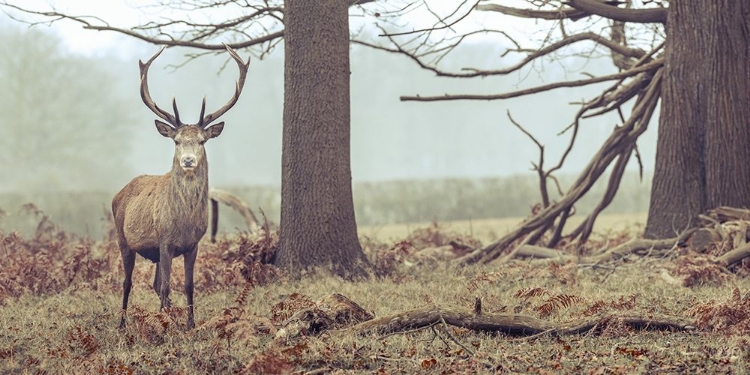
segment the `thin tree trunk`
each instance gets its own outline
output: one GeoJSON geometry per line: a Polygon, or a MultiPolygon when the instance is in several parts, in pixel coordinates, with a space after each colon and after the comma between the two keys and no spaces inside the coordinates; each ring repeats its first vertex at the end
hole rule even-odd
{"type": "Polygon", "coordinates": [[[349,44],[348,2],[337,0],[288,0],[285,4],[285,80],[282,164],[282,195],[279,251],[275,263],[293,275],[299,275],[305,271],[321,267],[345,278],[354,278],[366,275],[369,265],[358,242],[352,197],[350,159],[349,44]]]}
{"type": "Polygon", "coordinates": [[[743,207],[750,206],[750,93],[750,0],[691,0],[670,2],[667,29],[668,37],[655,171],[652,187],[651,201],[645,235],[650,238],[671,237],[693,224],[695,216],[709,209],[724,205],[743,207]]]}

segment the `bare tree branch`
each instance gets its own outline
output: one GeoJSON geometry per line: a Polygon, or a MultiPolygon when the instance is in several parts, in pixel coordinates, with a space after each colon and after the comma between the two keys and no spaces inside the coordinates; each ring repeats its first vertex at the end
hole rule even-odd
{"type": "Polygon", "coordinates": [[[538,174],[540,190],[542,200],[542,204],[544,208],[548,207],[550,203],[547,185],[548,174],[544,170],[544,146],[530,133],[517,122],[512,117],[508,109],[507,115],[512,124],[514,125],[537,145],[539,152],[539,159],[538,164],[532,163],[533,168],[538,174]]]}
{"type": "Polygon", "coordinates": [[[527,18],[547,20],[556,20],[569,19],[575,21],[590,15],[589,13],[574,8],[562,7],[557,10],[543,10],[525,9],[503,6],[496,4],[481,4],[476,7],[477,10],[482,11],[489,11],[498,12],[503,14],[521,18],[527,18]]]}
{"type": "MultiPolygon", "coordinates": [[[[272,42],[284,36],[283,25],[283,7],[271,5],[268,1],[261,1],[256,4],[246,1],[239,6],[255,10],[247,15],[227,21],[215,23],[205,23],[182,20],[167,20],[163,22],[151,22],[130,28],[114,27],[99,18],[90,16],[75,16],[53,10],[49,11],[36,11],[2,1],[0,7],[5,7],[31,15],[44,17],[45,21],[24,22],[34,25],[41,23],[51,23],[63,20],[68,20],[79,23],[86,29],[98,31],[111,31],[132,37],[155,45],[188,47],[213,51],[223,51],[225,44],[234,49],[242,49],[272,42]],[[210,40],[222,33],[234,33],[242,36],[244,40],[237,42],[211,42],[210,40]],[[271,30],[257,22],[264,18],[275,19],[280,26],[281,30],[271,30]],[[176,32],[178,36],[170,34],[167,29],[178,25],[185,26],[191,30],[187,33],[183,32],[176,32]],[[244,29],[252,24],[265,31],[262,35],[250,35],[244,29]],[[102,24],[94,24],[94,19],[102,24]],[[151,32],[151,35],[143,32],[151,32]]],[[[188,1],[176,3],[169,2],[165,4],[179,9],[192,11],[210,8],[216,8],[236,2],[232,1],[216,2],[196,2],[188,1]]],[[[374,0],[348,0],[350,6],[359,6],[376,1],[374,0]]]]}
{"type": "Polygon", "coordinates": [[[648,88],[634,108],[630,117],[621,127],[617,127],[584,169],[579,177],[561,200],[542,210],[502,238],[457,260],[458,264],[465,265],[480,262],[487,263],[499,257],[507,249],[522,238],[541,231],[545,231],[556,218],[560,218],[553,240],[557,241],[561,229],[559,225],[564,224],[574,203],[578,201],[593,185],[615,159],[632,146],[638,138],[647,128],[652,114],[660,96],[662,69],[655,74],[648,88]]]}
{"type": "Polygon", "coordinates": [[[593,41],[600,45],[604,46],[619,54],[629,57],[638,58],[642,57],[647,53],[638,49],[628,48],[592,32],[586,32],[569,36],[548,46],[537,50],[527,56],[520,62],[508,68],[496,70],[481,70],[470,68],[464,68],[464,70],[472,71],[474,73],[462,75],[466,77],[500,75],[504,75],[515,71],[521,68],[530,62],[535,60],[540,57],[547,55],[559,49],[581,41],[593,41]]]}
{"type": "Polygon", "coordinates": [[[667,19],[667,10],[663,8],[633,9],[624,9],[609,5],[605,3],[595,0],[568,0],[568,2],[573,8],[595,15],[617,21],[639,23],[666,23],[667,19]]]}
{"type": "Polygon", "coordinates": [[[548,91],[555,89],[569,87],[577,87],[630,77],[640,73],[654,70],[660,68],[663,64],[663,59],[658,59],[642,66],[636,67],[630,70],[618,73],[582,80],[559,82],[511,92],[502,94],[488,95],[473,95],[469,94],[457,95],[452,95],[446,94],[442,96],[401,96],[400,101],[420,101],[425,102],[436,101],[459,100],[499,100],[512,98],[548,91]]]}
{"type": "Polygon", "coordinates": [[[443,23],[443,26],[434,26],[430,28],[414,30],[412,31],[393,33],[385,33],[378,36],[401,36],[405,35],[414,34],[438,30],[446,29],[451,27],[467,17],[471,12],[475,8],[476,8],[480,0],[479,0],[463,15],[454,21],[450,23],[445,23],[446,20],[456,14],[460,9],[462,5],[466,3],[466,0],[465,0],[457,7],[456,7],[455,11],[443,18],[439,18],[438,23],[443,23]]]}

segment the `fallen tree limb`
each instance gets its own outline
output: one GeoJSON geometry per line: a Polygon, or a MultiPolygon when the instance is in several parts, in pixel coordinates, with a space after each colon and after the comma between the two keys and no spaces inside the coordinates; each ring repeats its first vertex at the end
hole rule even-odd
{"type": "Polygon", "coordinates": [[[733,250],[728,252],[717,258],[718,262],[725,267],[731,266],[737,263],[750,256],[750,244],[745,244],[733,250]]]}
{"type": "MultiPolygon", "coordinates": [[[[535,241],[530,240],[541,238],[540,234],[547,230],[557,220],[558,224],[551,242],[554,246],[559,240],[563,229],[559,227],[565,224],[567,218],[576,202],[584,196],[615,159],[619,159],[624,155],[629,155],[632,150],[637,139],[646,129],[658,102],[663,71],[659,70],[648,85],[643,94],[639,95],[630,117],[621,126],[617,127],[584,169],[579,177],[573,185],[561,199],[540,210],[503,237],[456,260],[457,264],[463,266],[481,262],[485,264],[494,261],[522,239],[530,235],[528,243],[533,245],[535,241]]],[[[595,100],[585,105],[578,113],[574,122],[573,131],[577,131],[580,118],[586,110],[593,108],[602,100],[603,95],[595,100]]],[[[598,213],[606,207],[610,200],[606,195],[592,216],[592,223],[598,213]]],[[[609,191],[614,191],[620,179],[616,179],[607,186],[609,191]]],[[[559,169],[562,163],[545,172],[549,176],[550,172],[559,169]]],[[[577,241],[584,242],[586,238],[579,236],[577,241]]],[[[566,152],[570,150],[571,142],[566,152]]]]}
{"type": "Polygon", "coordinates": [[[551,249],[550,248],[532,245],[522,245],[516,254],[516,258],[546,259],[572,260],[576,259],[576,257],[559,250],[551,249]]]}
{"type": "Polygon", "coordinates": [[[584,263],[595,263],[597,264],[619,259],[626,256],[639,251],[652,249],[657,250],[669,249],[684,243],[687,238],[694,230],[688,230],[681,235],[675,238],[657,240],[647,239],[634,239],[597,255],[586,257],[584,263]]]}
{"type": "Polygon", "coordinates": [[[211,228],[210,230],[211,242],[215,242],[215,238],[218,230],[219,203],[225,204],[237,212],[241,215],[249,231],[254,231],[258,225],[258,221],[254,213],[250,209],[240,198],[235,195],[225,191],[213,188],[211,188],[209,194],[211,205],[211,228]]]}
{"type": "Polygon", "coordinates": [[[556,323],[529,316],[510,314],[477,314],[472,311],[450,308],[427,307],[408,311],[393,315],[370,320],[356,325],[348,329],[361,334],[371,333],[386,334],[401,332],[428,327],[442,322],[454,326],[478,331],[495,332],[527,336],[547,332],[561,334],[579,334],[588,332],[608,322],[618,322],[637,329],[676,330],[691,330],[695,328],[694,323],[682,318],[662,315],[610,314],[600,315],[564,323],[556,323]]]}
{"type": "MultiPolygon", "coordinates": [[[[599,264],[620,259],[631,254],[646,250],[663,250],[682,245],[694,230],[688,230],[678,237],[667,239],[658,240],[644,239],[634,239],[596,255],[579,258],[580,263],[584,263],[599,264]]],[[[509,254],[493,263],[503,262],[507,260],[522,258],[549,259],[572,260],[578,259],[576,256],[554,249],[522,243],[518,246],[509,254]]],[[[750,245],[743,247],[744,253],[736,250],[724,255],[727,260],[722,262],[726,263],[730,261],[735,263],[743,258],[735,261],[734,258],[741,257],[750,256],[750,245]]]]}
{"type": "Polygon", "coordinates": [[[716,220],[721,223],[728,221],[737,220],[750,220],[750,209],[732,207],[726,206],[722,206],[717,208],[709,210],[706,215],[707,216],[716,220]]]}

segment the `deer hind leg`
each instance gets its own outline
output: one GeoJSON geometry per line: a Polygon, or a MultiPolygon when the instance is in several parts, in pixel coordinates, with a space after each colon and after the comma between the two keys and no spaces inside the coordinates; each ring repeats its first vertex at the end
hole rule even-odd
{"type": "Polygon", "coordinates": [[[161,280],[160,275],[159,262],[156,262],[155,272],[153,284],[153,289],[157,295],[158,296],[160,296],[161,288],[161,280]]]}
{"type": "Polygon", "coordinates": [[[158,268],[159,272],[160,286],[159,294],[161,303],[160,309],[162,310],[166,308],[171,307],[171,303],[169,299],[170,289],[170,279],[171,265],[173,256],[169,244],[162,244],[160,247],[160,259],[158,268]]]}
{"type": "Polygon", "coordinates": [[[187,300],[188,310],[188,316],[187,329],[189,330],[195,328],[194,317],[193,297],[194,295],[194,284],[193,279],[195,262],[197,257],[198,245],[196,244],[192,250],[184,254],[185,270],[185,283],[184,288],[187,300]]]}
{"type": "Polygon", "coordinates": [[[121,252],[125,277],[123,284],[123,291],[122,306],[121,319],[119,327],[120,329],[124,329],[126,325],[126,312],[128,304],[129,295],[132,287],[132,275],[135,263],[135,252],[125,248],[121,248],[121,252]]]}

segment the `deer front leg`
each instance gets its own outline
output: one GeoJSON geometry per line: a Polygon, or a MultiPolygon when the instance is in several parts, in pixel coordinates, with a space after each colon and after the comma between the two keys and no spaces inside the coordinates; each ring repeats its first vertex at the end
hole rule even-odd
{"type": "Polygon", "coordinates": [[[160,247],[160,256],[158,269],[160,274],[160,294],[159,294],[161,303],[160,308],[162,311],[166,308],[171,307],[171,303],[169,299],[170,289],[170,280],[171,266],[173,255],[169,244],[162,244],[160,247]]]}
{"type": "Polygon", "coordinates": [[[129,293],[130,295],[132,284],[132,277],[135,261],[135,253],[127,249],[121,249],[122,260],[125,277],[123,284],[123,293],[122,304],[121,319],[119,329],[124,329],[126,325],[126,312],[128,305],[129,293]]]}
{"type": "Polygon", "coordinates": [[[184,254],[185,270],[185,293],[187,298],[188,312],[188,316],[187,329],[189,330],[195,328],[194,317],[194,307],[193,303],[194,287],[193,279],[195,262],[197,257],[198,245],[196,244],[193,249],[184,254]]]}

